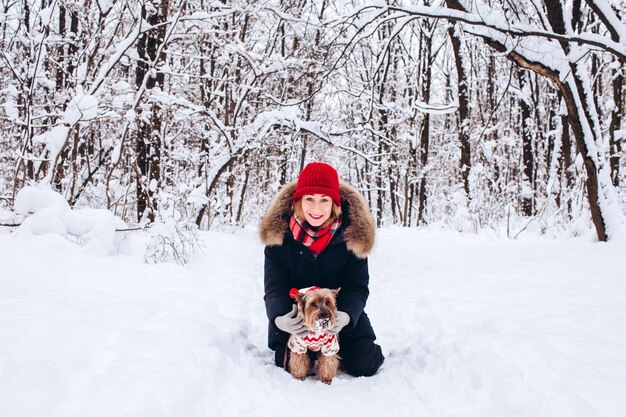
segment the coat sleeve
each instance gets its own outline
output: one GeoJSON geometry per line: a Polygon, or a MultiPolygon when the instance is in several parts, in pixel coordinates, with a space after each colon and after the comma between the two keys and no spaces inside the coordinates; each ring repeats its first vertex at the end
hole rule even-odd
{"type": "Polygon", "coordinates": [[[265,255],[264,272],[264,290],[265,288],[264,298],[267,316],[270,323],[270,331],[281,332],[275,325],[274,321],[276,317],[285,314],[292,310],[293,301],[289,296],[290,282],[286,266],[280,256],[280,246],[267,246],[264,251],[265,255]]]}
{"type": "Polygon", "coordinates": [[[345,312],[350,316],[350,322],[345,330],[349,331],[355,328],[360,317],[364,310],[369,293],[369,275],[367,258],[360,259],[351,254],[351,259],[347,264],[343,272],[343,276],[341,282],[341,289],[339,294],[337,304],[338,310],[345,312]]]}

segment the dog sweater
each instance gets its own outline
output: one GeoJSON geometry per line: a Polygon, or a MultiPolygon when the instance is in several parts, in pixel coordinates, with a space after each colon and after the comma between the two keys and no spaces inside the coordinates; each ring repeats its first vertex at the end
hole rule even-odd
{"type": "Polygon", "coordinates": [[[325,356],[331,356],[337,354],[339,350],[338,340],[335,334],[330,334],[326,332],[318,332],[301,336],[291,335],[288,342],[289,349],[294,353],[303,354],[309,349],[315,352],[320,351],[325,356]]]}

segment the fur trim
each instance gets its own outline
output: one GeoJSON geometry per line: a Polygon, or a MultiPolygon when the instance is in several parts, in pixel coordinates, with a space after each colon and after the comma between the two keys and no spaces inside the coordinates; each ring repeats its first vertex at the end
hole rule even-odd
{"type": "MultiPolygon", "coordinates": [[[[349,203],[348,214],[350,222],[343,232],[347,247],[355,256],[362,259],[366,258],[373,248],[375,237],[375,224],[366,202],[360,193],[352,186],[344,182],[340,182],[340,199],[349,203]]],[[[289,229],[289,219],[292,203],[292,197],[295,191],[297,181],[293,181],[282,188],[270,204],[260,223],[259,233],[262,243],[267,246],[279,246],[283,244],[284,235],[289,229]]]]}

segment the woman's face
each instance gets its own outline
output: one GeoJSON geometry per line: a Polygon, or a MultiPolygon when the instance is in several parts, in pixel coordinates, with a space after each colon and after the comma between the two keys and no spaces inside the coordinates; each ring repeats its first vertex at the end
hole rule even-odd
{"type": "Polygon", "coordinates": [[[316,227],[320,226],[330,218],[332,210],[332,200],[329,196],[321,194],[307,194],[302,196],[302,210],[305,216],[305,219],[311,226],[316,227]]]}

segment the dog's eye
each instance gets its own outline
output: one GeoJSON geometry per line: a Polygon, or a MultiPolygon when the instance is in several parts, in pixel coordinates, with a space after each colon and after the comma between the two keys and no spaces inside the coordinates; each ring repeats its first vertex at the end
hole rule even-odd
{"type": "Polygon", "coordinates": [[[311,307],[316,308],[318,307],[318,304],[316,302],[312,302],[314,303],[311,303],[311,307]]]}

